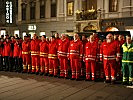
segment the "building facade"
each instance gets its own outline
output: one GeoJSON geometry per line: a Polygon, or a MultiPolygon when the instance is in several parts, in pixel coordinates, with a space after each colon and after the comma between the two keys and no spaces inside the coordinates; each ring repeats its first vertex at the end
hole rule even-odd
{"type": "Polygon", "coordinates": [[[18,0],[18,28],[21,36],[23,36],[27,33],[31,34],[31,37],[35,32],[39,35],[41,35],[45,34],[48,36],[50,36],[57,32],[58,33],[65,33],[78,32],[82,32],[91,30],[102,31],[114,31],[118,30],[123,31],[128,30],[132,32],[133,30],[133,22],[132,24],[133,18],[133,0],[18,0]]]}
{"type": "Polygon", "coordinates": [[[17,24],[17,11],[18,13],[17,8],[18,10],[17,6],[18,8],[17,0],[0,0],[0,35],[11,34],[9,35],[14,35],[14,33],[19,34],[19,32],[18,29],[19,31],[17,24]]]}

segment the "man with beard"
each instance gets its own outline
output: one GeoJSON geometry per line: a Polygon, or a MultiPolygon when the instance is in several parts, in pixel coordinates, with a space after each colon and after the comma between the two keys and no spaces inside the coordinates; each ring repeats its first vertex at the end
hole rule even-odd
{"type": "Polygon", "coordinates": [[[111,82],[113,84],[115,83],[116,77],[116,61],[119,61],[118,57],[119,59],[120,49],[117,45],[113,40],[113,36],[112,34],[108,34],[106,37],[106,41],[102,43],[100,50],[100,60],[103,61],[104,66],[104,70],[106,78],[106,81],[104,82],[109,83],[111,82]]]}

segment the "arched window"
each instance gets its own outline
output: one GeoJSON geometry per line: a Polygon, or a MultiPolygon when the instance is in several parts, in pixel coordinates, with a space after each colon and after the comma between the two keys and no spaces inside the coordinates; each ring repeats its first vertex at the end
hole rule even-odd
{"type": "Polygon", "coordinates": [[[57,0],[51,0],[51,17],[56,17],[57,11],[57,0]]]}
{"type": "Polygon", "coordinates": [[[45,10],[46,0],[40,0],[40,18],[45,18],[45,10]]]}
{"type": "Polygon", "coordinates": [[[22,3],[22,20],[26,20],[26,6],[28,6],[24,3],[22,3]]]}
{"type": "Polygon", "coordinates": [[[117,12],[118,10],[118,0],[109,0],[109,12],[117,12]]]}
{"type": "Polygon", "coordinates": [[[31,1],[33,2],[30,2],[30,17],[31,21],[33,19],[35,19],[35,1],[31,1]]]}

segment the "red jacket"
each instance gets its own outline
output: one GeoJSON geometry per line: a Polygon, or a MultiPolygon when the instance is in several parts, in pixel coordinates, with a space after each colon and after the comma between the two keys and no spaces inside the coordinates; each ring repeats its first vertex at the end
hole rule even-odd
{"type": "Polygon", "coordinates": [[[11,48],[11,43],[9,42],[4,42],[3,45],[4,43],[3,56],[11,56],[11,51],[12,53],[11,48]]]}
{"type": "Polygon", "coordinates": [[[101,62],[104,58],[104,60],[117,60],[115,59],[120,57],[120,48],[118,44],[117,43],[117,42],[112,41],[111,43],[103,42],[100,49],[100,58],[101,62]]]}
{"type": "Polygon", "coordinates": [[[38,55],[39,56],[40,47],[39,46],[40,40],[36,39],[37,40],[31,40],[31,56],[37,56],[38,55]]]}
{"type": "Polygon", "coordinates": [[[48,58],[51,59],[57,59],[57,54],[58,46],[56,41],[57,40],[53,41],[49,44],[49,53],[48,58]]]}
{"type": "Polygon", "coordinates": [[[87,44],[86,42],[85,51],[85,61],[96,61],[97,60],[98,48],[98,43],[96,42],[90,43],[92,42],[88,42],[87,44]]]}
{"type": "Polygon", "coordinates": [[[68,57],[71,59],[75,58],[74,59],[76,58],[77,59],[82,59],[83,55],[83,45],[81,41],[79,40],[74,41],[74,40],[70,42],[69,49],[68,51],[69,55],[68,57]]]}
{"type": "Polygon", "coordinates": [[[67,58],[68,50],[69,44],[69,40],[67,39],[63,40],[61,40],[57,43],[59,43],[58,46],[58,58],[67,58]]]}
{"type": "Polygon", "coordinates": [[[24,41],[23,40],[22,47],[22,54],[29,54],[30,52],[30,42],[24,41]]]}
{"type": "Polygon", "coordinates": [[[43,41],[45,42],[40,42],[39,47],[40,45],[40,57],[48,57],[49,47],[49,45],[47,41],[43,41]]]}
{"type": "Polygon", "coordinates": [[[19,57],[20,55],[21,49],[20,44],[15,43],[14,46],[13,57],[19,57]]]}

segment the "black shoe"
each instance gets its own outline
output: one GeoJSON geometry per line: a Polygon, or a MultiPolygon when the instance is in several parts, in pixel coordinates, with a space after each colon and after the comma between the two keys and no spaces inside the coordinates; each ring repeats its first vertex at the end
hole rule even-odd
{"type": "Polygon", "coordinates": [[[126,81],[127,82],[122,82],[122,85],[128,85],[130,84],[126,81]]]}
{"type": "Polygon", "coordinates": [[[53,76],[56,78],[59,76],[55,75],[53,76]]]}
{"type": "Polygon", "coordinates": [[[42,72],[38,74],[40,74],[41,77],[44,73],[42,72]]]}
{"type": "Polygon", "coordinates": [[[65,77],[65,79],[69,79],[71,78],[65,77]]]}
{"type": "Polygon", "coordinates": [[[133,84],[133,82],[129,82],[129,85],[132,86],[133,84]]]}
{"type": "Polygon", "coordinates": [[[39,72],[34,73],[37,75],[39,75],[39,72]]]}
{"type": "Polygon", "coordinates": [[[44,73],[44,76],[48,76],[48,73],[44,73]]]}
{"type": "Polygon", "coordinates": [[[48,76],[51,77],[53,77],[53,74],[49,74],[48,76]]]}
{"type": "Polygon", "coordinates": [[[62,76],[58,76],[58,78],[65,78],[62,76]]]}
{"type": "Polygon", "coordinates": [[[31,72],[31,74],[35,74],[35,72],[31,72]]]}
{"type": "Polygon", "coordinates": [[[109,80],[105,80],[104,83],[111,83],[111,81],[109,80]]]}
{"type": "Polygon", "coordinates": [[[85,79],[85,81],[92,81],[89,79],[85,79]]]}
{"type": "Polygon", "coordinates": [[[110,84],[116,84],[116,81],[114,80],[110,82],[112,83],[110,84]]]}
{"type": "Polygon", "coordinates": [[[70,80],[75,80],[75,78],[71,78],[70,80]]]}
{"type": "Polygon", "coordinates": [[[81,81],[81,79],[76,79],[76,81],[81,81]]]}

